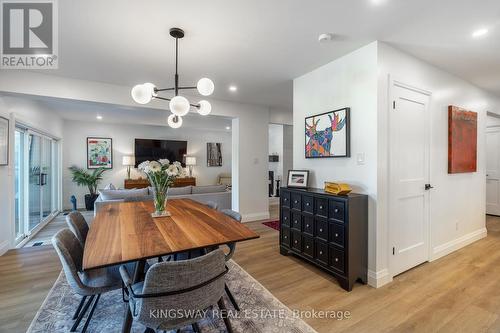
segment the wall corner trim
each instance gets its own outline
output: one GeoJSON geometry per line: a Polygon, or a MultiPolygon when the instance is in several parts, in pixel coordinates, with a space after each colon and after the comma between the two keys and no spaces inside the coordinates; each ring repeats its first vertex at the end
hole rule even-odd
{"type": "Polygon", "coordinates": [[[376,272],[372,270],[368,270],[368,285],[369,285],[375,288],[379,288],[389,283],[393,280],[392,276],[390,276],[388,269],[383,269],[381,270],[376,272]]]}
{"type": "Polygon", "coordinates": [[[10,241],[6,240],[1,243],[0,244],[0,256],[4,255],[9,249],[9,242],[10,241]]]}
{"type": "Polygon", "coordinates": [[[270,218],[270,214],[269,211],[267,211],[265,212],[254,213],[248,214],[242,214],[242,222],[247,223],[245,222],[250,222],[255,221],[268,219],[270,218]]]}
{"type": "Polygon", "coordinates": [[[484,227],[477,230],[462,236],[458,238],[433,248],[430,260],[428,261],[434,261],[453,252],[470,244],[487,236],[487,229],[484,227]]]}

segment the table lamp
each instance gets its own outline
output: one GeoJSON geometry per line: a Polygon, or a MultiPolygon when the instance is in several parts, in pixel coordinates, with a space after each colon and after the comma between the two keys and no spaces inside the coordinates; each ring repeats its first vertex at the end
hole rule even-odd
{"type": "Polygon", "coordinates": [[[122,164],[125,166],[127,166],[127,179],[131,180],[130,176],[130,172],[131,166],[134,166],[135,164],[135,156],[126,155],[124,156],[123,157],[122,164]]]}
{"type": "Polygon", "coordinates": [[[189,170],[189,177],[192,177],[192,174],[193,166],[197,165],[196,164],[196,157],[192,156],[186,156],[186,161],[185,163],[189,170]]]}

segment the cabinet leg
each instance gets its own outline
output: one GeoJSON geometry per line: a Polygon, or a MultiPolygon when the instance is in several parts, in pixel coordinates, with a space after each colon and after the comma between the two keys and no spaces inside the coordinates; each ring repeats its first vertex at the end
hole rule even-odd
{"type": "Polygon", "coordinates": [[[352,291],[353,286],[354,282],[353,281],[345,280],[342,279],[342,280],[339,279],[338,281],[341,287],[345,290],[350,292],[351,291],[352,291]]]}
{"type": "Polygon", "coordinates": [[[288,250],[282,247],[280,247],[280,254],[286,256],[288,255],[288,250]]]}

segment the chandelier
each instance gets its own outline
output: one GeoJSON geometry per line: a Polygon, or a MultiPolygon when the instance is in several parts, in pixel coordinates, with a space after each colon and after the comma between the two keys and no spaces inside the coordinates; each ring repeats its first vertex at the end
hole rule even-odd
{"type": "Polygon", "coordinates": [[[179,90],[186,90],[197,89],[202,96],[208,96],[212,94],[214,90],[214,83],[209,78],[203,78],[198,81],[196,86],[189,86],[185,87],[179,86],[178,63],[178,40],[184,37],[184,31],[179,28],[170,28],[170,34],[175,40],[175,66],[174,87],[168,88],[157,88],[154,84],[150,83],[138,84],[132,88],[131,93],[133,100],[139,104],[147,104],[153,99],[159,99],[169,101],[169,108],[171,112],[167,119],[168,125],[173,128],[178,128],[182,126],[182,117],[188,114],[191,108],[195,108],[200,115],[208,115],[211,111],[211,104],[205,100],[201,100],[196,104],[192,104],[183,96],[179,95],[179,90]],[[173,91],[175,95],[171,98],[161,97],[157,94],[164,91],[173,91]]]}

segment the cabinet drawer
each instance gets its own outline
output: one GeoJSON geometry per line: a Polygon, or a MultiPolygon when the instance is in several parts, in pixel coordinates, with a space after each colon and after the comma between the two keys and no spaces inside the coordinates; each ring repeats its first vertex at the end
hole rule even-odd
{"type": "Polygon", "coordinates": [[[315,218],[315,233],[316,237],[321,239],[325,241],[328,241],[328,224],[327,220],[317,218],[316,220],[315,218]]]}
{"type": "Polygon", "coordinates": [[[314,218],[311,216],[313,215],[309,216],[304,215],[302,219],[303,219],[302,224],[303,228],[303,232],[312,236],[314,235],[314,218]]]}
{"type": "Polygon", "coordinates": [[[281,221],[283,225],[290,226],[291,215],[289,210],[287,209],[282,209],[282,219],[281,221]]]}
{"type": "Polygon", "coordinates": [[[292,193],[291,196],[291,206],[293,209],[301,211],[302,209],[302,203],[301,194],[296,193],[292,193]]]}
{"type": "Polygon", "coordinates": [[[315,260],[324,265],[328,265],[328,245],[322,241],[316,240],[315,243],[315,260]]]}
{"type": "Polygon", "coordinates": [[[286,191],[282,191],[281,196],[281,205],[284,207],[290,207],[290,192],[286,191]]]}
{"type": "Polygon", "coordinates": [[[344,213],[344,202],[334,200],[330,200],[329,203],[329,213],[330,219],[332,219],[339,222],[344,222],[345,218],[344,213]]]}
{"type": "Polygon", "coordinates": [[[315,198],[314,202],[314,213],[319,216],[326,217],[328,217],[327,212],[328,214],[328,206],[327,208],[328,203],[327,199],[321,198],[315,198]]]}
{"type": "Polygon", "coordinates": [[[345,269],[344,252],[343,250],[337,249],[333,247],[329,247],[330,261],[330,266],[331,266],[336,270],[342,273],[345,273],[345,269]]]}
{"type": "Polygon", "coordinates": [[[303,235],[303,253],[307,256],[312,258],[314,255],[314,242],[312,237],[305,235],[303,235]]]}
{"type": "Polygon", "coordinates": [[[345,243],[344,236],[345,234],[343,225],[336,223],[330,223],[329,228],[329,232],[330,236],[329,238],[330,242],[338,246],[343,248],[345,243]]]}
{"type": "Polygon", "coordinates": [[[314,199],[312,196],[308,196],[304,195],[303,197],[302,195],[302,209],[304,212],[313,213],[314,211],[313,207],[314,205],[314,199]]]}
{"type": "Polygon", "coordinates": [[[290,229],[286,227],[282,226],[281,229],[281,244],[286,246],[289,247],[290,247],[290,237],[291,237],[290,233],[290,229]]]}
{"type": "Polygon", "coordinates": [[[296,213],[292,213],[292,222],[291,227],[297,230],[302,231],[302,217],[300,214],[296,213]]]}
{"type": "Polygon", "coordinates": [[[302,236],[301,232],[293,230],[291,232],[291,247],[296,250],[301,252],[302,250],[302,236]]]}

